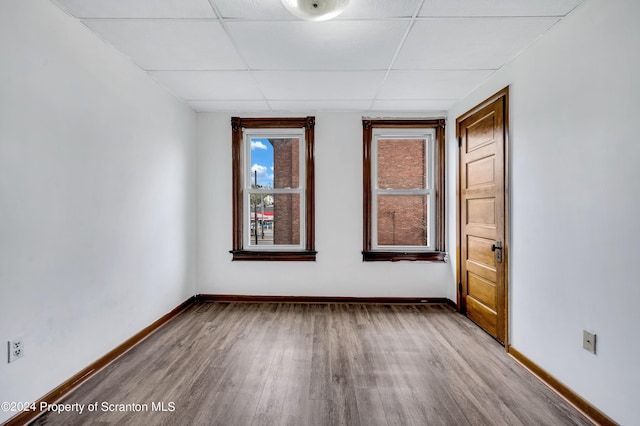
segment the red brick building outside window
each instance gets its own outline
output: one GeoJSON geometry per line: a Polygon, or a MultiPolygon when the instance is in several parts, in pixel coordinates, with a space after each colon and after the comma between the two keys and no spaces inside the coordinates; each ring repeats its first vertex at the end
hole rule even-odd
{"type": "Polygon", "coordinates": [[[421,260],[440,261],[445,260],[444,239],[444,120],[363,120],[363,261],[388,260],[421,260]]]}
{"type": "MultiPolygon", "coordinates": [[[[377,242],[379,246],[428,246],[429,215],[428,198],[423,195],[411,195],[407,194],[389,195],[377,194],[377,242]]],[[[421,139],[383,139],[378,141],[377,148],[377,187],[392,189],[424,189],[428,180],[427,167],[427,149],[425,141],[421,139]]]]}
{"type": "MultiPolygon", "coordinates": [[[[300,243],[300,197],[293,194],[274,194],[274,215],[273,244],[278,245],[296,245],[300,243]]],[[[273,176],[274,188],[295,188],[299,187],[299,152],[300,141],[296,139],[270,139],[274,149],[274,171],[273,176]]]]}

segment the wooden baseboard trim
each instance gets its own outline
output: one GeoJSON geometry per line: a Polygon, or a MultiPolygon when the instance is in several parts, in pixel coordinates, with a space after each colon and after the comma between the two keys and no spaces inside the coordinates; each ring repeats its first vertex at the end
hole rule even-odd
{"type": "Polygon", "coordinates": [[[326,296],[281,296],[259,295],[242,295],[220,294],[198,294],[197,301],[216,302],[259,303],[286,303],[309,304],[412,304],[416,305],[421,304],[444,304],[456,309],[456,303],[446,298],[422,297],[348,297],[326,296]]]}
{"type": "MultiPolygon", "coordinates": [[[[197,301],[197,296],[192,296],[168,313],[148,326],[102,357],[38,400],[35,404],[37,409],[43,401],[49,404],[57,402],[79,385],[91,377],[150,335],[197,301]]],[[[3,426],[14,426],[25,425],[33,420],[43,413],[38,410],[33,411],[25,411],[11,418],[4,423],[3,426]]]]}
{"type": "Polygon", "coordinates": [[[618,424],[606,415],[543,369],[513,347],[514,346],[508,346],[508,353],[518,362],[530,371],[543,382],[563,397],[594,422],[599,425],[604,426],[614,426],[618,424]]]}

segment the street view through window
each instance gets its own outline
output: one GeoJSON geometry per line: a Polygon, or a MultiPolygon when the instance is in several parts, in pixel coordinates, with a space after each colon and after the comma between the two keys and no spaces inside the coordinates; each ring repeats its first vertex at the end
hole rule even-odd
{"type": "Polygon", "coordinates": [[[262,246],[285,245],[297,246],[301,244],[301,204],[302,194],[301,190],[300,153],[302,142],[298,137],[277,138],[253,137],[250,140],[250,175],[248,179],[249,184],[247,189],[249,209],[249,246],[262,246]]]}

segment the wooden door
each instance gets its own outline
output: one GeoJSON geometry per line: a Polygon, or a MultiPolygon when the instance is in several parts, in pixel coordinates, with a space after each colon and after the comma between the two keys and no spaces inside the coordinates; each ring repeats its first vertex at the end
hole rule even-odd
{"type": "Polygon", "coordinates": [[[459,290],[458,305],[460,311],[503,344],[507,344],[507,286],[506,201],[506,161],[508,87],[457,119],[457,134],[459,142],[459,255],[459,290]]]}

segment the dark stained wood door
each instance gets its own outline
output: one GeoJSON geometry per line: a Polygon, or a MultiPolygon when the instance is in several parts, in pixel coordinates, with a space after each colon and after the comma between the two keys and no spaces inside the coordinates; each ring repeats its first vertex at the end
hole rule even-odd
{"type": "Polygon", "coordinates": [[[457,129],[460,147],[459,204],[459,280],[459,308],[461,312],[502,343],[506,345],[507,329],[507,295],[506,268],[507,262],[505,196],[507,117],[508,90],[505,89],[457,119],[457,129]]]}

